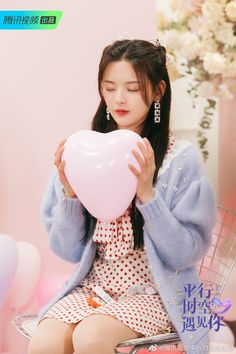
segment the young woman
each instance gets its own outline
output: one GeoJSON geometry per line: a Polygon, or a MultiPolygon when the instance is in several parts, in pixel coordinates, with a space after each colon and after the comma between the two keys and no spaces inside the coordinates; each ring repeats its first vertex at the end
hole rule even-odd
{"type": "Polygon", "coordinates": [[[39,315],[39,324],[30,344],[29,353],[60,354],[64,353],[89,354],[112,354],[118,343],[128,339],[174,331],[179,333],[187,353],[196,353],[207,352],[208,336],[208,329],[199,326],[195,331],[188,331],[184,323],[183,303],[185,295],[186,284],[200,285],[195,264],[204,256],[211,242],[211,235],[215,220],[215,203],[212,187],[203,171],[198,153],[190,142],[176,139],[171,133],[169,127],[171,100],[171,90],[166,62],[166,49],[158,43],[154,44],[144,40],[118,40],[105,48],[99,65],[98,84],[101,100],[92,122],[92,130],[105,133],[118,129],[127,129],[138,133],[143,139],[144,145],[138,144],[133,153],[140,166],[140,173],[133,165],[129,165],[130,170],[137,178],[137,188],[136,195],[126,212],[120,217],[105,224],[93,217],[82,204],[69,184],[64,173],[65,162],[61,158],[63,153],[65,140],[60,143],[55,154],[55,170],[52,174],[43,202],[43,219],[49,235],[50,246],[55,253],[67,261],[80,263],[60,293],[39,315]],[[98,285],[113,299],[110,303],[92,301],[97,295],[93,288],[98,285]]]}

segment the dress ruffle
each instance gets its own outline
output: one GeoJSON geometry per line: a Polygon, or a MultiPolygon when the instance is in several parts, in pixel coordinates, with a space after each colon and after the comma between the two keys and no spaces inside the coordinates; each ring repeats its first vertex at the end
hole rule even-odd
{"type": "MultiPolygon", "coordinates": [[[[132,226],[130,215],[131,204],[124,214],[115,220],[108,221],[104,222],[103,221],[97,220],[93,237],[93,240],[96,242],[101,243],[99,251],[98,251],[103,258],[116,260],[129,254],[132,249],[133,251],[134,242],[132,226]]],[[[168,150],[166,156],[167,157],[170,152],[173,148],[175,141],[174,135],[170,134],[169,137],[169,143],[168,150]]]]}
{"type": "Polygon", "coordinates": [[[102,243],[99,252],[103,252],[103,257],[106,259],[118,259],[130,253],[133,248],[134,244],[132,228],[131,220],[129,211],[131,211],[129,207],[124,214],[115,220],[103,222],[99,220],[97,220],[95,231],[92,239],[96,242],[102,243]]]}

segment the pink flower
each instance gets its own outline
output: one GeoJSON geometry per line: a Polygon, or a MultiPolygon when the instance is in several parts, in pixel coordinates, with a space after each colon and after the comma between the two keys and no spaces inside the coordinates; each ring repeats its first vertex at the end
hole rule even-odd
{"type": "Polygon", "coordinates": [[[188,9],[189,11],[197,13],[200,13],[201,11],[202,4],[203,4],[205,0],[187,0],[185,3],[187,4],[185,5],[188,9]]]}

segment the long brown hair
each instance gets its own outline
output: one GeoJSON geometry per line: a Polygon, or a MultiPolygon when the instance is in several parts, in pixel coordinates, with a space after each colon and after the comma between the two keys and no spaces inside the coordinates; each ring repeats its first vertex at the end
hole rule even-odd
{"type": "MultiPolygon", "coordinates": [[[[155,153],[155,159],[156,169],[153,179],[153,184],[156,183],[159,168],[161,167],[168,148],[169,138],[170,106],[171,108],[171,88],[166,65],[166,52],[165,47],[161,46],[157,40],[157,45],[144,40],[118,40],[104,48],[99,66],[98,79],[98,88],[101,100],[98,107],[91,124],[91,129],[98,132],[106,133],[117,129],[117,125],[114,119],[107,120],[106,115],[106,104],[101,92],[101,84],[105,70],[110,63],[123,60],[128,61],[132,66],[138,79],[141,83],[141,94],[143,99],[147,106],[149,105],[147,94],[147,79],[151,86],[153,93],[157,93],[158,85],[162,79],[166,85],[165,91],[160,101],[161,107],[161,118],[160,123],[154,123],[154,102],[152,102],[141,133],[141,137],[146,137],[150,142],[155,153]]],[[[136,197],[134,197],[132,203],[132,207],[130,213],[134,238],[134,249],[143,247],[143,230],[144,220],[141,213],[137,208],[135,204],[136,197]]],[[[91,215],[85,207],[83,207],[85,218],[85,234],[82,242],[86,243],[94,230],[97,219],[91,215]]]]}

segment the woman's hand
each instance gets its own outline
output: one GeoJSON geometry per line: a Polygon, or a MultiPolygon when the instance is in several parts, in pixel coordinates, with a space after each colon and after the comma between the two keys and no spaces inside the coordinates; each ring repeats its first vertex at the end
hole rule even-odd
{"type": "Polygon", "coordinates": [[[61,161],[61,159],[64,149],[64,145],[66,141],[66,139],[63,139],[59,144],[55,154],[55,159],[54,163],[56,166],[58,170],[60,180],[63,185],[65,194],[68,197],[72,198],[76,198],[77,197],[75,193],[71,187],[65,175],[64,170],[65,165],[65,161],[61,161]]]}
{"type": "Polygon", "coordinates": [[[137,144],[143,155],[143,157],[135,150],[131,150],[134,156],[139,163],[141,172],[138,171],[131,163],[127,165],[137,178],[137,187],[136,196],[140,199],[142,203],[145,203],[152,199],[155,195],[155,191],[153,187],[153,177],[156,169],[155,162],[155,157],[154,152],[150,143],[148,139],[144,138],[143,140],[144,144],[137,142],[137,144]]]}

